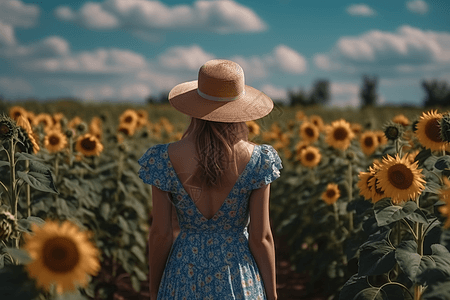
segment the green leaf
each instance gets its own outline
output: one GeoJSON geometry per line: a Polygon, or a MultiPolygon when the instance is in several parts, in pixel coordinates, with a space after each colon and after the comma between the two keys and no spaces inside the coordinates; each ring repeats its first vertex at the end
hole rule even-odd
{"type": "Polygon", "coordinates": [[[105,219],[103,220],[108,220],[110,211],[110,204],[107,202],[103,202],[100,207],[100,215],[105,219]]]}
{"type": "Polygon", "coordinates": [[[450,157],[449,155],[445,155],[440,157],[436,160],[434,167],[438,169],[439,170],[450,169],[450,157]]]}
{"type": "Polygon", "coordinates": [[[409,201],[402,206],[393,205],[385,207],[380,210],[375,211],[375,217],[377,221],[378,226],[385,226],[402,219],[416,211],[418,208],[415,202],[409,201]]]}
{"type": "Polygon", "coordinates": [[[423,192],[422,193],[428,192],[431,193],[435,194],[439,194],[439,190],[441,189],[441,186],[437,183],[433,181],[429,180],[425,183],[425,188],[423,192]]]}
{"type": "Polygon", "coordinates": [[[119,215],[118,217],[119,225],[125,232],[131,233],[131,232],[128,225],[127,221],[125,220],[123,216],[119,215]]]}
{"type": "Polygon", "coordinates": [[[6,166],[10,166],[10,162],[8,161],[0,161],[0,167],[6,166]]]}
{"type": "Polygon", "coordinates": [[[143,237],[143,234],[139,233],[140,232],[135,232],[134,236],[136,241],[140,246],[145,247],[146,247],[147,242],[146,241],[143,237]]]}
{"type": "Polygon", "coordinates": [[[144,281],[145,281],[149,278],[147,278],[147,274],[146,274],[140,269],[136,266],[135,267],[134,265],[133,270],[137,276],[139,280],[144,281]]]}
{"type": "Polygon", "coordinates": [[[380,288],[374,287],[369,287],[371,288],[367,288],[359,292],[353,299],[354,300],[389,300],[387,296],[381,290],[380,292],[380,288]]]}
{"type": "Polygon", "coordinates": [[[359,266],[358,273],[359,276],[381,275],[389,271],[394,267],[395,263],[395,248],[390,245],[386,240],[376,241],[377,242],[367,243],[363,244],[360,248],[359,266]]]}
{"type": "Polygon", "coordinates": [[[19,262],[19,264],[26,264],[32,261],[32,259],[28,254],[28,252],[22,249],[19,249],[7,247],[4,250],[12,256],[14,260],[19,262]]]}
{"type": "Polygon", "coordinates": [[[43,159],[38,157],[35,155],[30,154],[22,152],[16,152],[15,155],[15,161],[28,160],[32,161],[33,160],[45,161],[43,159]]]}
{"type": "Polygon", "coordinates": [[[421,256],[417,252],[417,243],[411,239],[406,241],[402,241],[398,246],[395,252],[395,257],[400,267],[412,282],[415,282],[418,272],[421,261],[421,256]]]}
{"type": "Polygon", "coordinates": [[[445,281],[447,282],[439,282],[435,284],[428,286],[424,291],[421,297],[421,300],[446,300],[450,299],[450,281],[445,281]]]}
{"type": "Polygon", "coordinates": [[[426,159],[430,157],[432,154],[430,149],[423,149],[417,155],[416,154],[415,161],[419,161],[418,162],[419,167],[422,166],[426,159]]]}
{"type": "Polygon", "coordinates": [[[132,246],[132,247],[130,252],[134,254],[143,264],[145,264],[147,263],[143,252],[137,245],[132,246]]]}
{"type": "Polygon", "coordinates": [[[132,275],[131,276],[131,281],[133,288],[136,292],[140,292],[141,288],[140,282],[136,276],[132,275]]]}
{"type": "Polygon", "coordinates": [[[428,224],[433,220],[428,220],[427,216],[425,214],[422,209],[418,208],[414,211],[414,212],[409,215],[408,214],[405,218],[411,221],[418,223],[428,224]]]}
{"type": "Polygon", "coordinates": [[[60,193],[57,191],[52,178],[50,172],[44,174],[36,172],[30,172],[26,173],[21,171],[17,171],[17,177],[23,180],[32,187],[40,191],[53,193],[58,194],[60,193]]]}
{"type": "Polygon", "coordinates": [[[339,294],[339,300],[345,300],[354,299],[354,298],[360,291],[371,287],[368,282],[368,280],[367,276],[359,276],[355,273],[344,285],[341,290],[339,294]]]}

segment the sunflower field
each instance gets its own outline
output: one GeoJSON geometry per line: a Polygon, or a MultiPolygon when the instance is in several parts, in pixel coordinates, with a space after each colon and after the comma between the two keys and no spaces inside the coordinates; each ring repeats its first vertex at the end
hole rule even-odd
{"type": "MultiPolygon", "coordinates": [[[[247,122],[250,140],[258,144],[270,144],[278,151],[284,166],[280,178],[271,184],[271,215],[274,233],[289,247],[290,262],[296,271],[309,274],[308,289],[311,293],[318,288],[330,299],[450,299],[450,113],[440,108],[424,111],[420,109],[333,111],[322,108],[309,109],[275,107],[272,114],[259,120],[247,122]]],[[[148,299],[148,234],[152,217],[151,188],[139,179],[137,161],[150,146],[178,141],[187,127],[188,119],[171,112],[171,108],[163,105],[136,106],[82,107],[75,109],[63,101],[54,105],[8,105],[0,113],[0,294],[3,299],[76,299],[120,299],[120,290],[129,290],[128,299],[148,299]]]]}

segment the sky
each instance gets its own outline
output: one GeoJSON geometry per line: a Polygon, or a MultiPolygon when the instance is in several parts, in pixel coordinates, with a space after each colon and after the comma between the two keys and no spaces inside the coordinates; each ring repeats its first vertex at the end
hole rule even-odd
{"type": "Polygon", "coordinates": [[[421,85],[423,80],[435,80],[450,82],[450,0],[364,0],[360,1],[334,0],[183,0],[161,1],[139,0],[95,0],[91,1],[51,0],[38,1],[18,0],[0,0],[0,94],[7,100],[34,98],[42,101],[64,97],[75,97],[87,102],[99,101],[144,103],[149,96],[158,96],[180,83],[197,79],[199,69],[206,61],[217,58],[235,61],[243,68],[246,84],[264,92],[274,100],[288,101],[288,91],[310,91],[316,80],[325,79],[329,81],[331,94],[330,107],[356,107],[360,105],[359,92],[364,74],[378,77],[378,104],[398,104],[422,105],[425,93],[421,85]]]}

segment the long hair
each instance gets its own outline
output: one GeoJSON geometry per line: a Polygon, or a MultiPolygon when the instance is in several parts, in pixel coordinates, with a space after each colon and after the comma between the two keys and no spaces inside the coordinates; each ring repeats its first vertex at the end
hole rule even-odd
{"type": "Polygon", "coordinates": [[[233,145],[241,140],[248,141],[248,135],[249,131],[245,122],[230,123],[222,122],[209,121],[191,117],[190,125],[181,138],[193,135],[195,143],[198,160],[198,165],[194,177],[208,187],[222,187],[225,170],[231,167],[234,160],[233,145]]]}

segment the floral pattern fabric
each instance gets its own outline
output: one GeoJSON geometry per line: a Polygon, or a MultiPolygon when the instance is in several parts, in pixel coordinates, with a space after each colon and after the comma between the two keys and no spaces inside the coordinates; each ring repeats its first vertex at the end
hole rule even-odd
{"type": "Polygon", "coordinates": [[[264,144],[255,146],[250,160],[221,207],[211,219],[205,218],[199,210],[184,188],[175,171],[169,158],[168,149],[169,144],[158,144],[148,149],[144,155],[138,161],[141,166],[139,176],[145,183],[153,185],[164,191],[170,192],[172,201],[176,209],[180,229],[180,233],[172,246],[161,281],[158,293],[157,300],[208,299],[224,300],[245,299],[266,299],[264,287],[257,265],[249,249],[247,228],[250,220],[248,201],[252,190],[257,189],[280,177],[280,171],[283,167],[281,160],[276,151],[271,145],[264,144]]]}

